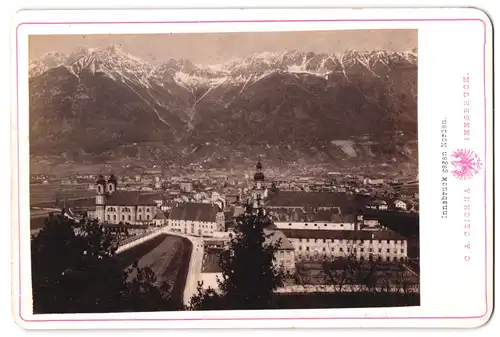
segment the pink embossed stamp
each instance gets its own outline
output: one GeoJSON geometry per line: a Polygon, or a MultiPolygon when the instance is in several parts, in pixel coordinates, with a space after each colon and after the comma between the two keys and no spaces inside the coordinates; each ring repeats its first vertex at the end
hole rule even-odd
{"type": "Polygon", "coordinates": [[[472,178],[476,174],[477,174],[482,167],[482,163],[478,155],[473,151],[469,149],[459,149],[454,151],[451,155],[452,158],[451,163],[454,168],[451,173],[457,178],[461,180],[467,180],[472,178]]]}

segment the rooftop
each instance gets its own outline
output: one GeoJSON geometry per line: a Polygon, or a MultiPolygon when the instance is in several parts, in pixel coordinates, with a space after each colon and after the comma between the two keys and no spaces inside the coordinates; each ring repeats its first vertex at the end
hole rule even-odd
{"type": "Polygon", "coordinates": [[[288,238],[309,239],[315,239],[360,240],[407,240],[406,238],[395,232],[390,230],[372,231],[350,230],[321,230],[299,229],[282,229],[283,234],[288,238]]]}
{"type": "Polygon", "coordinates": [[[266,206],[275,207],[299,207],[303,206],[316,207],[340,207],[343,213],[350,213],[356,208],[356,201],[354,197],[344,193],[324,192],[314,192],[292,191],[278,191],[270,196],[266,206]]]}
{"type": "Polygon", "coordinates": [[[265,242],[265,244],[271,244],[271,245],[280,243],[279,244],[278,249],[283,250],[294,250],[294,246],[291,244],[290,240],[286,237],[282,231],[276,230],[272,230],[264,229],[264,233],[266,237],[265,242]]]}
{"type": "Polygon", "coordinates": [[[269,210],[269,214],[272,220],[276,222],[315,222],[346,223],[350,223],[354,222],[354,216],[351,214],[338,214],[337,209],[317,209],[309,207],[304,207],[286,208],[272,208],[269,210]]]}
{"type": "Polygon", "coordinates": [[[165,212],[160,212],[162,211],[158,212],[157,212],[154,217],[154,219],[158,220],[162,220],[167,219],[167,218],[164,213],[165,212]]]}
{"type": "Polygon", "coordinates": [[[195,221],[212,222],[216,222],[217,208],[210,204],[206,203],[180,203],[173,208],[170,214],[169,218],[174,220],[195,221]]]}
{"type": "Polygon", "coordinates": [[[155,200],[163,200],[163,196],[158,194],[145,193],[141,193],[137,191],[116,191],[110,195],[109,195],[106,203],[109,205],[120,206],[136,206],[141,205],[150,206],[155,205],[155,200]]]}

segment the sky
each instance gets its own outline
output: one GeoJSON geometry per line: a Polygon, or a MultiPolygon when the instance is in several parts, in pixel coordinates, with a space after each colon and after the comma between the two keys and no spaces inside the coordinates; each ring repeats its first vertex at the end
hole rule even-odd
{"type": "Polygon", "coordinates": [[[30,62],[49,52],[58,52],[67,54],[82,47],[104,48],[113,45],[119,45],[124,51],[151,63],[161,63],[173,58],[177,59],[184,58],[200,64],[215,64],[239,57],[245,57],[255,53],[268,52],[283,52],[287,50],[333,53],[351,49],[360,51],[385,50],[398,52],[409,51],[418,47],[417,36],[417,30],[347,30],[343,31],[274,32],[240,33],[143,34],[137,35],[32,35],[29,39],[29,52],[30,62]]]}

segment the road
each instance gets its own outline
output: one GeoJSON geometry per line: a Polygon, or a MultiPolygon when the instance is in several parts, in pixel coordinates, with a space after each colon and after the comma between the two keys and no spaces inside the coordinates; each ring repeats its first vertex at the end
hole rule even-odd
{"type": "Polygon", "coordinates": [[[193,251],[191,255],[191,258],[188,271],[184,293],[184,304],[189,305],[191,297],[197,293],[197,287],[198,283],[201,279],[202,264],[203,258],[203,239],[195,237],[187,237],[192,242],[193,246],[193,251]]]}

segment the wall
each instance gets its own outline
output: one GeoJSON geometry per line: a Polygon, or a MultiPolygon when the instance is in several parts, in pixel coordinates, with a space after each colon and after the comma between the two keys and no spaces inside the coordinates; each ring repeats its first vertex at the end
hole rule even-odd
{"type": "Polygon", "coordinates": [[[119,253],[127,250],[151,239],[163,233],[163,229],[156,229],[151,233],[137,239],[131,242],[121,246],[117,249],[116,253],[119,253]]]}

